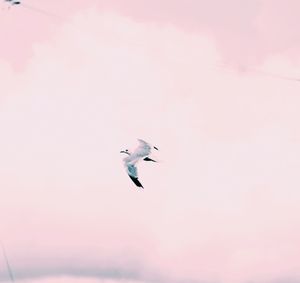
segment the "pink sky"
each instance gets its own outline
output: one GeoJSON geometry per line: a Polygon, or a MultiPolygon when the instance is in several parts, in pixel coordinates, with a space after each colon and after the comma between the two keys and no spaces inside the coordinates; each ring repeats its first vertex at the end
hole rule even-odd
{"type": "MultiPolygon", "coordinates": [[[[1,10],[0,83],[0,191],[0,238],[5,244],[17,282],[28,283],[166,283],[214,282],[219,283],[288,283],[300,281],[300,210],[299,173],[300,165],[299,96],[300,82],[279,77],[300,78],[298,1],[228,1],[226,6],[223,1],[136,1],[69,1],[27,0],[24,4],[60,16],[56,18],[22,6],[9,10],[1,10]],[[139,172],[145,191],[137,190],[124,171],[120,150],[136,145],[136,138],[142,138],[160,147],[159,164],[140,164],[139,172]]],[[[9,282],[4,260],[0,259],[0,282],[9,282]]]]}

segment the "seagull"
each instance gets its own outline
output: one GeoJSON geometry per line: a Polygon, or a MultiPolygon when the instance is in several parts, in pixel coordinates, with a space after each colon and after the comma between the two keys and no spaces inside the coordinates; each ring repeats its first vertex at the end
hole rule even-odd
{"type": "Polygon", "coordinates": [[[124,165],[126,169],[129,176],[134,183],[137,187],[144,188],[143,186],[138,179],[138,175],[137,170],[136,163],[141,160],[147,161],[158,162],[148,157],[150,154],[153,147],[156,151],[158,148],[154,146],[152,146],[148,143],[143,140],[139,139],[138,138],[139,145],[131,154],[128,149],[120,151],[120,153],[124,153],[128,155],[123,159],[124,165]]]}
{"type": "Polygon", "coordinates": [[[21,4],[21,1],[11,0],[5,0],[3,1],[8,2],[12,5],[17,5],[21,4]]]}

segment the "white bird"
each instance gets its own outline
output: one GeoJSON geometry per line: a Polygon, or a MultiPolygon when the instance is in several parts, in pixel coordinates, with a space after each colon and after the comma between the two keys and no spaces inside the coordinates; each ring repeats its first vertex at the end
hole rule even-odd
{"type": "Polygon", "coordinates": [[[12,5],[17,5],[21,4],[21,1],[13,0],[5,0],[3,1],[8,2],[12,5]]]}
{"type": "Polygon", "coordinates": [[[131,153],[126,149],[127,150],[123,150],[119,153],[124,153],[128,155],[123,159],[124,165],[130,178],[134,182],[136,186],[143,188],[143,187],[139,180],[138,181],[138,176],[136,164],[140,160],[156,162],[156,161],[148,157],[151,153],[152,148],[158,150],[158,148],[154,146],[152,146],[148,143],[143,140],[139,139],[138,138],[139,144],[139,146],[131,153]]]}

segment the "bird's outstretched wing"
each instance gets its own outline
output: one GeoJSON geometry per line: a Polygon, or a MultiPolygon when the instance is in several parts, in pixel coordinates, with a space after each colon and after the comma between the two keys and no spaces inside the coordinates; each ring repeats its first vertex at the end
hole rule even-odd
{"type": "Polygon", "coordinates": [[[130,163],[134,164],[141,159],[150,155],[151,151],[151,146],[146,142],[140,139],[138,139],[139,143],[139,145],[134,151],[131,155],[130,158],[130,163]]]}
{"type": "Polygon", "coordinates": [[[132,176],[132,177],[136,178],[138,177],[137,168],[134,164],[128,163],[125,164],[127,171],[128,175],[132,176]]]}
{"type": "Polygon", "coordinates": [[[127,172],[132,181],[134,182],[136,186],[143,188],[142,184],[140,183],[138,179],[137,168],[134,164],[128,163],[126,164],[127,172]]]}

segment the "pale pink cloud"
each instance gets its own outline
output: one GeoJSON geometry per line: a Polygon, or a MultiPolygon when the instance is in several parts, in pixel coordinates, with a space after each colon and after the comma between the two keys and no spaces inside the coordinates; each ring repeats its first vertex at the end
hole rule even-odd
{"type": "Polygon", "coordinates": [[[21,70],[33,54],[32,46],[39,42],[47,42],[71,16],[85,9],[92,8],[101,12],[108,12],[117,13],[129,17],[138,22],[152,23],[159,26],[173,25],[185,31],[208,36],[213,38],[224,62],[239,67],[248,68],[263,62],[268,56],[285,52],[292,62],[299,61],[299,49],[298,20],[299,0],[259,0],[255,1],[247,0],[236,0],[224,1],[220,0],[206,1],[191,0],[187,1],[179,0],[145,1],[131,0],[127,1],[117,0],[82,1],[78,0],[70,2],[69,0],[51,1],[26,0],[23,7],[16,7],[9,11],[1,9],[2,23],[0,30],[0,35],[3,39],[0,49],[1,56],[21,70]]]}
{"type": "MultiPolygon", "coordinates": [[[[233,0],[225,1],[219,0],[207,1],[197,0],[181,1],[183,0],[145,1],[131,0],[129,1],[116,0],[110,1],[111,9],[116,10],[138,21],[149,21],[158,24],[169,24],[174,25],[188,32],[195,32],[200,34],[209,35],[214,39],[220,52],[224,58],[224,62],[230,62],[235,65],[250,66],[261,62],[270,55],[286,52],[291,56],[291,60],[299,62],[299,35],[298,31],[299,23],[299,16],[298,12],[300,8],[299,1],[295,0],[260,0],[256,1],[246,0],[233,0]]],[[[100,3],[106,7],[106,0],[100,3]]]]}

